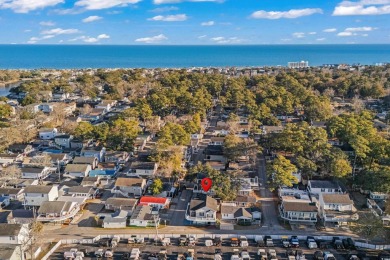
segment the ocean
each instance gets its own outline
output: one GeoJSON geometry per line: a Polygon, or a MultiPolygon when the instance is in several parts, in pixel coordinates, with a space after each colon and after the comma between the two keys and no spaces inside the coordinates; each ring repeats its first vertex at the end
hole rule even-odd
{"type": "Polygon", "coordinates": [[[191,46],[131,46],[109,45],[0,45],[0,69],[35,69],[46,68],[59,69],[102,68],[172,68],[205,67],[245,67],[286,65],[291,61],[309,61],[309,66],[317,66],[325,64],[337,64],[344,63],[351,64],[358,63],[366,65],[372,65],[376,63],[390,62],[390,45],[352,45],[235,45],[191,46]]]}

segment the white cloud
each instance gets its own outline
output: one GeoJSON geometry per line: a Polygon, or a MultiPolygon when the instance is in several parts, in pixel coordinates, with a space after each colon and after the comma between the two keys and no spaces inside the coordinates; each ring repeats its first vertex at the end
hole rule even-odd
{"type": "Polygon", "coordinates": [[[326,40],[326,38],[317,38],[316,41],[322,41],[326,40]]]}
{"type": "Polygon", "coordinates": [[[88,23],[100,20],[103,18],[99,16],[90,16],[82,20],[82,22],[87,23],[88,23]]]}
{"type": "Polygon", "coordinates": [[[309,16],[317,13],[321,14],[323,13],[322,9],[318,8],[308,8],[304,9],[292,9],[288,11],[269,11],[269,12],[262,10],[252,13],[251,17],[255,19],[276,19],[287,18],[291,19],[300,17],[305,16],[309,16]]]}
{"type": "Polygon", "coordinates": [[[215,25],[215,22],[213,21],[206,21],[208,22],[203,22],[202,21],[201,26],[211,26],[215,25]]]}
{"type": "Polygon", "coordinates": [[[156,4],[165,4],[180,3],[185,1],[190,2],[224,2],[224,0],[154,0],[153,3],[156,4]]]}
{"type": "Polygon", "coordinates": [[[83,36],[78,37],[68,40],[70,42],[78,41],[82,41],[88,43],[96,43],[103,39],[109,39],[110,37],[110,36],[106,34],[103,34],[99,35],[97,37],[83,36]]]}
{"type": "Polygon", "coordinates": [[[169,15],[165,16],[161,15],[155,16],[151,18],[150,18],[147,20],[154,21],[158,21],[171,22],[182,21],[186,21],[188,17],[187,18],[186,14],[179,14],[175,15],[169,15]]]}
{"type": "Polygon", "coordinates": [[[179,8],[174,6],[167,6],[165,7],[156,8],[149,11],[151,12],[160,13],[172,11],[176,11],[180,9],[179,8]]]}
{"type": "Polygon", "coordinates": [[[335,32],[338,30],[336,28],[327,28],[329,29],[325,29],[322,31],[328,33],[335,32]]]}
{"type": "MultiPolygon", "coordinates": [[[[347,28],[342,32],[338,33],[337,36],[344,37],[353,36],[357,36],[359,35],[359,32],[367,32],[372,31],[378,29],[374,27],[364,26],[366,27],[353,27],[347,28]]],[[[362,36],[368,36],[368,34],[360,34],[362,36]]]]}
{"type": "Polygon", "coordinates": [[[372,27],[355,27],[351,28],[346,28],[345,31],[352,32],[364,32],[376,30],[378,28],[372,27]]]}
{"type": "Polygon", "coordinates": [[[390,14],[390,0],[362,0],[358,1],[343,1],[336,6],[333,12],[333,16],[339,16],[362,15],[379,15],[390,14]]]}
{"type": "Polygon", "coordinates": [[[310,32],[307,34],[312,35],[316,35],[318,33],[314,32],[310,32]]]}
{"type": "Polygon", "coordinates": [[[39,23],[41,26],[46,26],[50,27],[51,26],[55,26],[55,23],[51,21],[43,21],[39,23]]]}
{"type": "Polygon", "coordinates": [[[141,1],[142,0],[78,0],[75,4],[75,6],[83,7],[88,10],[97,10],[110,8],[115,7],[124,7],[130,4],[135,4],[141,1]]]}
{"type": "Polygon", "coordinates": [[[37,43],[39,41],[50,39],[55,37],[55,35],[45,35],[42,37],[31,37],[27,43],[37,43]]]}
{"type": "Polygon", "coordinates": [[[197,37],[198,39],[202,39],[207,37],[207,35],[202,35],[197,37]]]}
{"type": "Polygon", "coordinates": [[[295,38],[304,38],[305,37],[305,33],[301,32],[296,32],[291,35],[295,38]]]}
{"type": "Polygon", "coordinates": [[[220,44],[235,44],[240,43],[243,41],[237,37],[228,37],[230,38],[223,37],[219,36],[221,37],[214,37],[209,39],[215,43],[220,44]]]}
{"type": "Polygon", "coordinates": [[[97,38],[100,39],[108,39],[111,37],[109,35],[105,34],[100,34],[100,36],[99,34],[97,38]]]}
{"type": "Polygon", "coordinates": [[[342,37],[347,37],[356,35],[356,33],[354,33],[347,31],[343,31],[345,32],[341,32],[336,35],[342,37]]]}
{"type": "Polygon", "coordinates": [[[25,33],[31,32],[33,30],[29,29],[24,30],[25,33]]]}
{"type": "Polygon", "coordinates": [[[41,9],[48,7],[58,5],[56,4],[64,3],[64,0],[0,0],[0,9],[10,9],[17,13],[27,13],[34,10],[41,9]]]}
{"type": "Polygon", "coordinates": [[[41,32],[41,34],[46,35],[55,35],[70,34],[74,34],[79,33],[81,32],[77,29],[70,29],[54,28],[56,29],[46,30],[41,32]]]}
{"type": "Polygon", "coordinates": [[[160,34],[160,35],[149,37],[139,38],[135,40],[135,42],[148,43],[158,43],[160,42],[168,39],[164,34],[160,34]]]}

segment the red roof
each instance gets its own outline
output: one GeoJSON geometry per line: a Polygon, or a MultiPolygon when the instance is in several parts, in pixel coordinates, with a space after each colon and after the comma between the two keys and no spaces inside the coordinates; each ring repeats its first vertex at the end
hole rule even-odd
{"type": "Polygon", "coordinates": [[[161,204],[165,205],[167,201],[167,198],[156,197],[148,196],[144,196],[140,198],[140,202],[139,203],[140,205],[155,204],[161,204]]]}

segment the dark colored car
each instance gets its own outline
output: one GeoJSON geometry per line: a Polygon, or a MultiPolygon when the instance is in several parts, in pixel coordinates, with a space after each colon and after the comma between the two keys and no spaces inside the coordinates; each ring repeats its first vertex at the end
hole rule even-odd
{"type": "Polygon", "coordinates": [[[314,260],[324,260],[323,253],[322,251],[315,251],[314,256],[314,260]]]}
{"type": "Polygon", "coordinates": [[[295,248],[299,248],[299,240],[297,236],[291,236],[290,243],[291,243],[291,247],[295,248]]]}

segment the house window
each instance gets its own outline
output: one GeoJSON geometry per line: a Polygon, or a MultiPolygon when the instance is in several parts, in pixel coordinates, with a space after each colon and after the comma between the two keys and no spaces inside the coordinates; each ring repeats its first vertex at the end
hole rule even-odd
{"type": "Polygon", "coordinates": [[[41,194],[41,197],[44,197],[44,194],[41,194]]]}
{"type": "Polygon", "coordinates": [[[321,192],[325,192],[325,189],[321,189],[321,192]]]}
{"type": "Polygon", "coordinates": [[[328,189],[328,192],[332,192],[332,189],[328,189]]]}
{"type": "Polygon", "coordinates": [[[10,236],[10,240],[15,240],[15,236],[10,236]]]}
{"type": "Polygon", "coordinates": [[[204,216],[204,212],[199,212],[199,216],[202,217],[204,216]]]}

